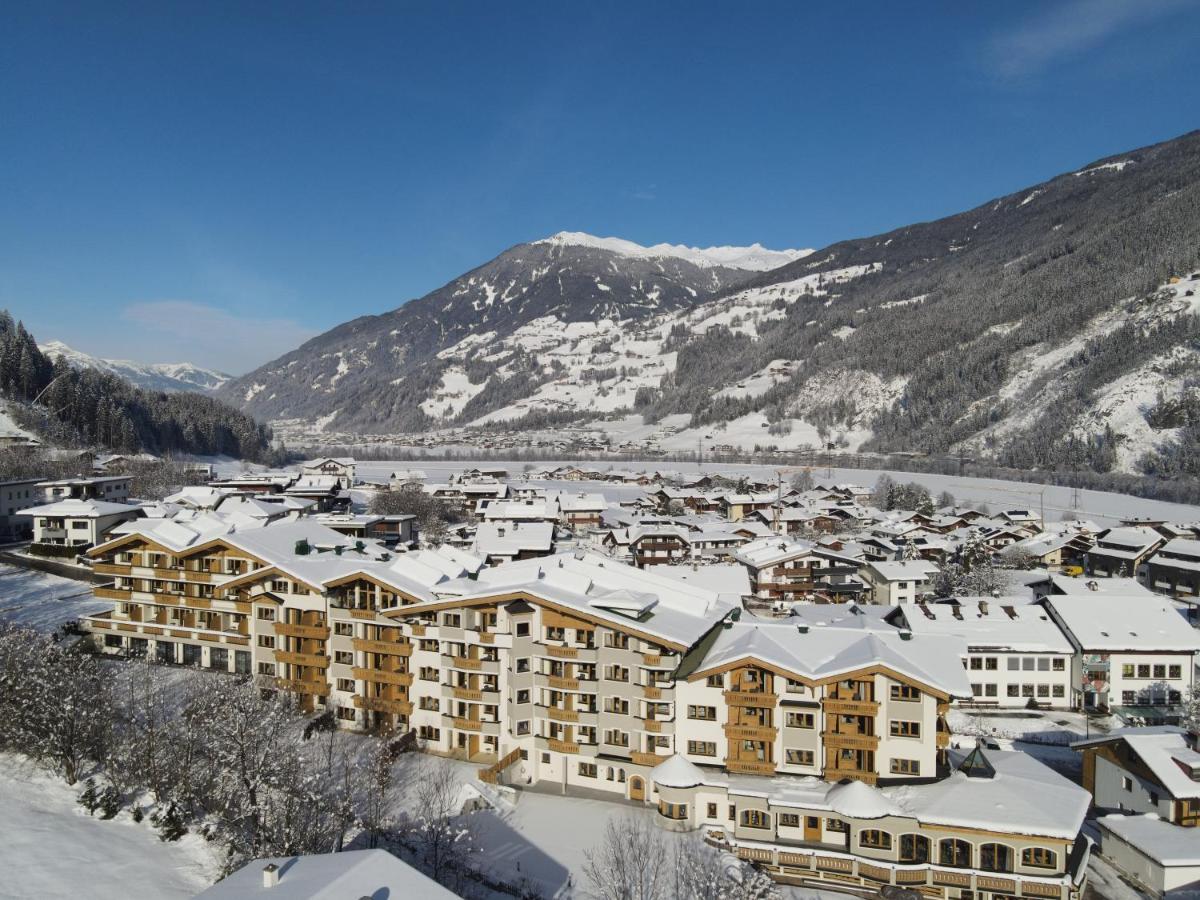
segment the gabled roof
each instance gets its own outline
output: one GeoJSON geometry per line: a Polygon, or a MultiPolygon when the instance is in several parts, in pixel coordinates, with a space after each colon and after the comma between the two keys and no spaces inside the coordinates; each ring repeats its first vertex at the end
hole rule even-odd
{"type": "MultiPolygon", "coordinates": [[[[1176,799],[1200,799],[1200,781],[1193,780],[1189,773],[1195,771],[1200,772],[1200,754],[1189,745],[1187,738],[1182,730],[1171,726],[1125,729],[1099,737],[1071,743],[1074,750],[1112,743],[1124,743],[1145,765],[1165,789],[1176,799]]],[[[1200,846],[1200,832],[1195,836],[1200,846]]]]}
{"type": "Polygon", "coordinates": [[[1156,595],[1124,597],[1101,594],[1088,595],[1050,595],[1042,601],[1068,631],[1069,635],[1084,652],[1099,651],[1146,650],[1200,652],[1200,633],[1193,629],[1167,598],[1156,595]]]}

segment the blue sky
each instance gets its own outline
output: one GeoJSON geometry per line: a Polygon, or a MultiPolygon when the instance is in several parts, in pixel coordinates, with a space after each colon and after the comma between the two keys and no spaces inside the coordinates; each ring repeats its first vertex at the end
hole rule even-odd
{"type": "Polygon", "coordinates": [[[1008,1],[1004,3],[429,3],[9,3],[0,32],[0,301],[44,340],[56,338],[91,353],[153,361],[187,360],[241,373],[341,321],[393,308],[486,261],[512,244],[568,229],[654,242],[813,247],[955,212],[1103,156],[1169,138],[1199,126],[1200,86],[1193,63],[1200,36],[1200,6],[1193,0],[1008,1]]]}

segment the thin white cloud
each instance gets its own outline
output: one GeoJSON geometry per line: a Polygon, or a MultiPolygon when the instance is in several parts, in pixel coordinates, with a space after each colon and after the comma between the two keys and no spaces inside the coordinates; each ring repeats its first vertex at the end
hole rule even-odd
{"type": "Polygon", "coordinates": [[[984,50],[983,62],[990,71],[1003,78],[1018,78],[1037,74],[1056,62],[1094,48],[1123,31],[1133,29],[1194,5],[1192,0],[1070,0],[1063,3],[1043,6],[1038,14],[1013,29],[996,35],[984,50]]]}
{"type": "Polygon", "coordinates": [[[122,308],[121,319],[132,326],[118,355],[142,361],[165,362],[189,362],[235,374],[242,374],[295,348],[316,334],[315,330],[287,318],[235,314],[225,309],[184,300],[162,300],[133,303],[122,308]]]}

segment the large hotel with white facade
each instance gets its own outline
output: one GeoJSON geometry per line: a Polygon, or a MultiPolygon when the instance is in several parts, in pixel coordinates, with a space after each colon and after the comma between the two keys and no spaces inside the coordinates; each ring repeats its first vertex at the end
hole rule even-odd
{"type": "Polygon", "coordinates": [[[756,619],[744,612],[740,599],[582,551],[488,567],[468,554],[448,549],[402,553],[348,538],[282,507],[238,498],[213,511],[198,510],[126,522],[91,552],[97,572],[112,579],[95,593],[114,602],[113,611],[88,618],[85,625],[109,653],[144,653],[162,661],[255,675],[295,695],[308,712],[332,708],[345,727],[416,734],[425,750],[474,761],[484,781],[597,789],[654,807],[663,827],[700,830],[784,881],[811,884],[908,887],[933,897],[1080,897],[1089,845],[1080,835],[1089,794],[1024,754],[952,748],[946,716],[951,703],[973,697],[965,642],[957,636],[854,622],[756,619]]]}

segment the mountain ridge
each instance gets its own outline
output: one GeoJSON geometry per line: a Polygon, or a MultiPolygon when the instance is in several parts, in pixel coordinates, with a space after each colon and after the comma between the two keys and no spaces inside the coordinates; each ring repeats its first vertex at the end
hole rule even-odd
{"type": "Polygon", "coordinates": [[[102,358],[76,350],[58,339],[39,344],[39,349],[52,360],[62,357],[74,368],[91,368],[119,376],[139,387],[150,390],[161,390],[177,392],[213,392],[233,376],[187,362],[152,364],[141,363],[131,360],[102,358]]]}

